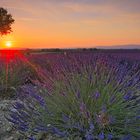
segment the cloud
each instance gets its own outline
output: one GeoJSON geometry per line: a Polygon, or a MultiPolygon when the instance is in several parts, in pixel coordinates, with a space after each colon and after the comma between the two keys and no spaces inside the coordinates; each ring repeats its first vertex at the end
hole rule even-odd
{"type": "Polygon", "coordinates": [[[24,18],[34,18],[41,19],[56,20],[77,20],[82,18],[85,19],[85,18],[89,19],[93,19],[108,18],[106,19],[114,18],[120,16],[140,17],[140,0],[38,0],[11,0],[1,0],[1,5],[2,5],[8,8],[16,17],[24,18]]]}
{"type": "Polygon", "coordinates": [[[105,7],[102,9],[108,8],[113,10],[110,10],[110,14],[113,11],[122,12],[122,14],[125,13],[127,13],[140,14],[140,0],[50,0],[52,1],[48,1],[46,2],[51,3],[55,5],[57,4],[58,5],[68,6],[72,5],[74,8],[77,4],[80,7],[84,7],[82,8],[89,6],[93,8],[94,9],[96,7],[105,7]]]}

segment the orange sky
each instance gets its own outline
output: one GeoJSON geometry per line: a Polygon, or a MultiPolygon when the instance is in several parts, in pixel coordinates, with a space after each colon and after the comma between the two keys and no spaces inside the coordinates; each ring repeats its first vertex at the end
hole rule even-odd
{"type": "Polygon", "coordinates": [[[15,24],[12,26],[13,30],[13,33],[0,39],[1,43],[1,47],[5,41],[12,41],[14,47],[23,48],[49,48],[53,47],[56,48],[60,47],[61,48],[82,47],[103,46],[131,44],[140,44],[140,0],[79,0],[0,0],[0,6],[6,8],[13,16],[15,20],[15,24]]]}

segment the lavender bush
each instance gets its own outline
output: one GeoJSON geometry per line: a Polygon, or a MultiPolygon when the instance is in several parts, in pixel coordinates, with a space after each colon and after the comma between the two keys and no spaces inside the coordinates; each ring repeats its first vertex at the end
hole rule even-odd
{"type": "Polygon", "coordinates": [[[29,80],[32,78],[33,80],[33,77],[37,77],[37,74],[36,74],[34,69],[29,65],[25,63],[20,60],[14,59],[14,60],[8,63],[5,62],[1,60],[0,69],[0,97],[4,98],[7,97],[5,98],[10,97],[14,96],[13,95],[12,93],[15,93],[15,90],[20,86],[30,82],[29,80]]]}
{"type": "Polygon", "coordinates": [[[110,56],[97,56],[99,55],[94,56],[89,54],[90,55],[81,55],[80,57],[77,55],[71,55],[65,60],[63,56],[53,67],[50,72],[46,71],[48,78],[50,75],[50,80],[44,82],[44,86],[39,86],[42,84],[38,84],[38,86],[34,86],[30,85],[22,86],[19,91],[19,97],[16,103],[11,107],[9,117],[8,115],[8,120],[13,123],[13,126],[30,139],[37,139],[36,134],[41,133],[51,134],[53,136],[57,139],[80,140],[101,140],[105,139],[110,140],[114,139],[131,140],[140,139],[140,103],[139,105],[140,97],[140,77],[139,64],[134,63],[120,59],[114,59],[110,56]],[[50,86],[49,81],[51,82],[51,89],[50,86]]]}

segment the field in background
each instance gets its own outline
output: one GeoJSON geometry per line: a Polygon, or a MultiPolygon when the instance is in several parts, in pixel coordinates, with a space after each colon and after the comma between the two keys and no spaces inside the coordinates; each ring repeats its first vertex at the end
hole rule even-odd
{"type": "Polygon", "coordinates": [[[6,101],[6,112],[2,111],[3,116],[0,116],[0,121],[4,121],[0,128],[1,132],[0,135],[0,139],[8,138],[11,137],[24,139],[27,138],[35,138],[38,140],[43,137],[43,140],[48,139],[48,137],[55,138],[55,139],[68,137],[72,139],[79,139],[92,140],[94,136],[96,140],[99,139],[128,138],[137,139],[140,135],[139,131],[137,128],[139,123],[138,119],[133,120],[133,117],[139,117],[140,105],[139,107],[140,95],[140,50],[105,50],[93,48],[89,49],[50,49],[30,50],[31,49],[24,50],[10,50],[4,54],[2,50],[0,53],[0,102],[6,101]],[[50,118],[44,115],[44,107],[46,104],[54,116],[50,118]],[[5,113],[12,125],[10,125],[4,117],[5,113]],[[9,133],[5,130],[4,126],[11,128],[9,133]],[[114,121],[112,119],[118,119],[121,123],[114,121]],[[124,125],[128,126],[130,130],[125,127],[124,129],[124,125]],[[127,123],[128,120],[132,120],[134,121],[127,123]],[[94,104],[97,104],[96,108],[94,108],[94,104]],[[80,112],[80,117],[76,114],[80,112]],[[73,126],[69,126],[69,123],[74,125],[73,126]],[[53,95],[53,99],[49,98],[53,95]],[[12,109],[16,110],[14,113],[12,109]],[[22,116],[24,112],[25,117],[22,116]],[[71,128],[64,128],[67,126],[71,128]]]}

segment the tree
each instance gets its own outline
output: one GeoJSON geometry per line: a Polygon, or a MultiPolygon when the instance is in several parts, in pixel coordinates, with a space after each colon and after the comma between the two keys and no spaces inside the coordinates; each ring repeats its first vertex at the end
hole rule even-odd
{"type": "Polygon", "coordinates": [[[0,35],[4,35],[8,34],[12,32],[11,26],[14,22],[15,21],[12,17],[12,15],[8,13],[6,9],[0,7],[0,35]]]}

